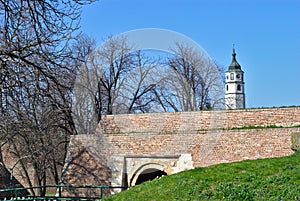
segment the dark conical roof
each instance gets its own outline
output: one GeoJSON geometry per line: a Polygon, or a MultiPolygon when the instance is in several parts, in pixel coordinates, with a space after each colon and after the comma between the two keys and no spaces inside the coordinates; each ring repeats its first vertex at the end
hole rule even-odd
{"type": "Polygon", "coordinates": [[[230,65],[229,66],[228,71],[241,71],[241,67],[239,63],[237,62],[236,57],[235,49],[233,47],[232,57],[232,61],[230,65]]]}

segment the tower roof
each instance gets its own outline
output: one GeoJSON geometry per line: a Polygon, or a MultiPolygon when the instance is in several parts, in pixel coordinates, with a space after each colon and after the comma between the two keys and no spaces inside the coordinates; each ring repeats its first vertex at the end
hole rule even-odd
{"type": "Polygon", "coordinates": [[[241,68],[240,64],[238,63],[236,59],[236,55],[234,47],[233,48],[232,57],[232,61],[230,65],[229,66],[228,71],[242,71],[241,68]]]}

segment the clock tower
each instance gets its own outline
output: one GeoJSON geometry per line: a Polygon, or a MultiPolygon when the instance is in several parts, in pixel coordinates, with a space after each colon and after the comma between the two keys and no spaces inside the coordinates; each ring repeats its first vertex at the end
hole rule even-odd
{"type": "Polygon", "coordinates": [[[225,93],[225,105],[226,109],[238,109],[245,108],[245,104],[244,79],[244,73],[241,69],[241,67],[239,63],[238,63],[236,59],[236,55],[234,47],[233,48],[232,57],[232,61],[228,68],[228,69],[225,74],[226,78],[225,93]]]}

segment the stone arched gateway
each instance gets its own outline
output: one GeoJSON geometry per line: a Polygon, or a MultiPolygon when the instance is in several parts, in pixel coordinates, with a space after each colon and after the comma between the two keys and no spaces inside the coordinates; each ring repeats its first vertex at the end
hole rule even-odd
{"type": "Polygon", "coordinates": [[[129,185],[132,186],[137,185],[145,181],[152,180],[158,177],[160,177],[168,174],[164,171],[169,167],[165,166],[168,164],[162,164],[148,163],[150,164],[146,164],[137,169],[137,170],[133,175],[129,182],[129,185]]]}
{"type": "Polygon", "coordinates": [[[130,155],[124,156],[123,165],[122,184],[126,186],[133,186],[141,183],[145,181],[154,179],[163,175],[167,175],[176,173],[185,170],[193,168],[193,164],[191,154],[182,154],[180,155],[130,155]]]}

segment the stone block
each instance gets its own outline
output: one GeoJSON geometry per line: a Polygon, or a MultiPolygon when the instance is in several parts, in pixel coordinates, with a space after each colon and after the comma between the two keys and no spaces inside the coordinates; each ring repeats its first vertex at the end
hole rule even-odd
{"type": "Polygon", "coordinates": [[[292,133],[292,144],[291,146],[292,150],[297,151],[299,151],[300,149],[300,132],[296,132],[298,133],[292,133]]]}

